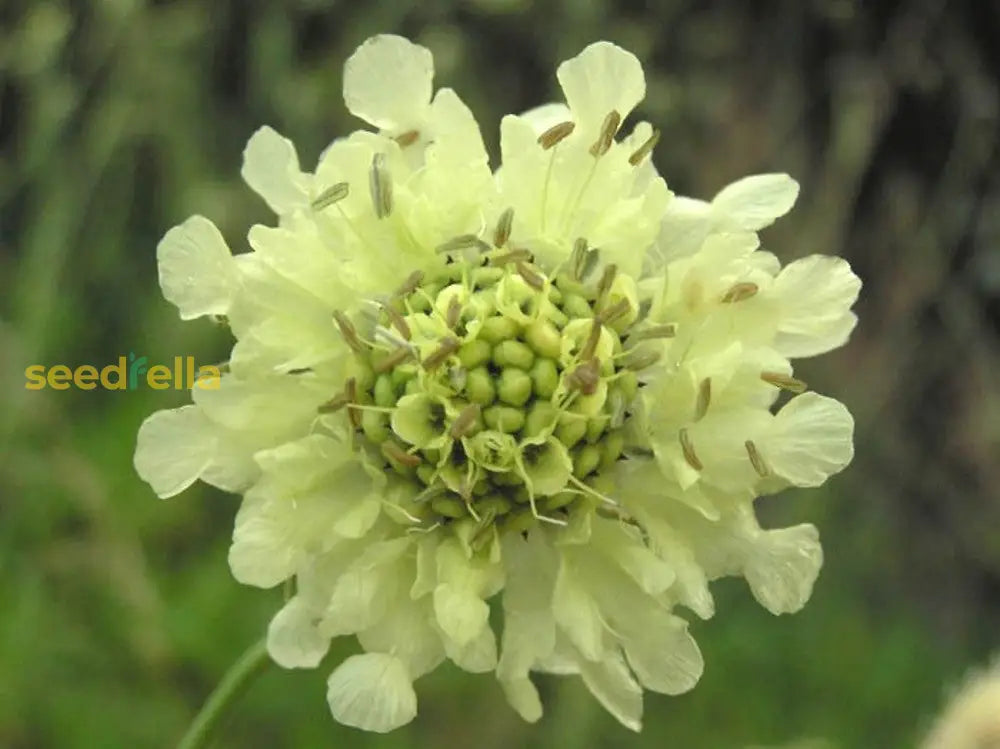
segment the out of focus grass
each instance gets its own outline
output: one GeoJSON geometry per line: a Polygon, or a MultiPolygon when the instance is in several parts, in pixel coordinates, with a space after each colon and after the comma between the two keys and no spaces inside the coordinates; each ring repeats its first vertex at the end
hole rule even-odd
{"type": "Polygon", "coordinates": [[[596,38],[608,38],[632,48],[646,63],[650,94],[639,113],[665,130],[655,160],[675,191],[703,196],[752,171],[790,171],[804,184],[800,206],[764,239],[784,259],[820,251],[848,256],[865,280],[861,327],[849,347],[800,369],[810,383],[847,401],[858,420],[858,460],[826,489],[769,500],[764,513],[775,522],[812,520],[823,533],[828,562],[809,606],[796,617],[772,618],[735,582],[718,583],[718,615],[693,629],[706,654],[707,672],[694,692],[678,698],[647,696],[644,734],[633,737],[608,718],[575,680],[540,679],[548,714],[537,727],[520,723],[491,679],[444,668],[418,682],[422,710],[414,724],[387,737],[365,735],[331,722],[324,700],[325,674],[354,646],[344,641],[317,672],[269,672],[242,703],[219,746],[610,746],[743,747],[821,736],[837,747],[911,747],[948,684],[997,645],[1000,575],[998,324],[1000,320],[998,89],[1000,22],[988,3],[899,2],[871,12],[852,2],[764,2],[756,12],[673,0],[649,9],[639,3],[509,0],[439,0],[413,8],[303,0],[271,2],[6,1],[0,8],[0,741],[3,747],[149,747],[170,745],[226,666],[261,632],[281,595],[238,587],[224,560],[237,499],[199,486],[170,502],[157,501],[130,467],[135,431],[145,414],[183,402],[175,392],[25,391],[23,371],[29,363],[106,364],[133,350],[157,362],[188,354],[203,362],[222,360],[229,346],[225,332],[204,321],[181,325],[157,290],[154,248],[163,231],[195,211],[213,217],[236,248],[250,222],[270,220],[263,205],[237,181],[241,150],[250,132],[267,122],[295,140],[307,166],[333,136],[355,127],[340,103],[341,64],[359,42],[380,30],[407,34],[435,51],[439,84],[455,86],[477,114],[495,154],[498,117],[556,96],[554,66],[596,38]]]}

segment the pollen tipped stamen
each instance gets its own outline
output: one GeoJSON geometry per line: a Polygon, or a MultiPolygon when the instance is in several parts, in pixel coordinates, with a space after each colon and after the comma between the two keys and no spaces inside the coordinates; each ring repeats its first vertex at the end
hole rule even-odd
{"type": "Polygon", "coordinates": [[[721,303],[737,303],[748,299],[756,295],[759,290],[757,284],[750,282],[741,282],[732,286],[721,299],[721,303]]]}
{"type": "Polygon", "coordinates": [[[534,271],[523,261],[517,260],[515,264],[517,272],[526,283],[533,288],[540,291],[544,289],[545,283],[544,277],[534,271]]]}
{"type": "Polygon", "coordinates": [[[342,200],[348,196],[349,192],[349,184],[346,182],[340,182],[326,189],[312,201],[311,206],[313,210],[318,212],[342,200]]]}
{"type": "Polygon", "coordinates": [[[601,322],[597,317],[592,320],[588,336],[580,353],[580,358],[585,361],[593,358],[597,346],[599,342],[602,328],[601,322]]]}
{"type": "Polygon", "coordinates": [[[351,377],[346,380],[344,393],[347,400],[347,411],[350,424],[353,429],[360,429],[362,424],[362,411],[353,407],[358,401],[357,394],[357,383],[355,377],[351,377]]]}
{"type": "Polygon", "coordinates": [[[500,216],[494,232],[493,243],[495,247],[499,248],[504,246],[507,242],[511,234],[514,212],[514,208],[507,208],[500,216]]]}
{"type": "Polygon", "coordinates": [[[755,471],[761,478],[765,478],[771,475],[768,466],[759,452],[755,444],[752,440],[745,440],[745,448],[751,463],[755,471]]]}
{"type": "Polygon", "coordinates": [[[474,234],[459,235],[441,244],[436,247],[436,252],[440,254],[447,254],[464,250],[475,248],[481,252],[491,249],[486,243],[474,234]]]}
{"type": "Polygon", "coordinates": [[[453,296],[450,300],[446,311],[445,322],[447,327],[451,330],[455,330],[460,321],[462,312],[462,305],[457,296],[453,296]]]}
{"type": "Polygon", "coordinates": [[[336,324],[342,336],[349,347],[359,354],[365,354],[365,346],[357,334],[356,330],[348,317],[342,311],[334,311],[333,316],[336,324]]]}
{"type": "Polygon", "coordinates": [[[698,471],[703,470],[703,465],[696,453],[687,428],[682,428],[678,434],[679,441],[685,461],[694,469],[698,471]]]}
{"type": "Polygon", "coordinates": [[[602,324],[610,324],[627,314],[632,307],[628,299],[621,299],[610,307],[603,309],[596,317],[602,324]]]}
{"type": "Polygon", "coordinates": [[[528,261],[532,260],[532,253],[528,250],[519,248],[508,252],[493,256],[489,260],[490,265],[498,267],[513,263],[528,261]]]}
{"type": "Polygon", "coordinates": [[[629,163],[633,166],[637,166],[648,156],[649,156],[659,141],[661,134],[659,130],[654,129],[652,135],[634,152],[629,156],[629,163]]]}
{"type": "Polygon", "coordinates": [[[614,282],[618,271],[616,264],[609,264],[604,270],[601,279],[599,280],[596,292],[597,305],[599,306],[603,303],[605,295],[607,294],[614,282]]]}
{"type": "Polygon", "coordinates": [[[797,394],[805,392],[808,388],[807,383],[801,380],[779,372],[775,372],[765,371],[760,374],[760,379],[767,383],[784,390],[797,394]]]}
{"type": "Polygon", "coordinates": [[[382,219],[387,217],[391,214],[393,207],[393,193],[391,176],[386,163],[385,153],[374,154],[370,170],[369,181],[370,192],[376,218],[382,219]]]}
{"type": "Polygon", "coordinates": [[[676,324],[662,324],[634,331],[629,334],[629,343],[633,342],[657,339],[668,339],[676,336],[676,324]]]}
{"type": "Polygon", "coordinates": [[[380,360],[373,366],[373,370],[377,375],[391,370],[413,356],[412,348],[408,347],[401,347],[392,351],[385,357],[380,360]]]}
{"type": "Polygon", "coordinates": [[[405,451],[391,440],[385,440],[380,447],[381,451],[386,458],[403,466],[416,468],[421,465],[423,461],[419,456],[405,451]]]}
{"type": "Polygon", "coordinates": [[[711,402],[712,385],[711,378],[705,378],[700,383],[695,407],[694,420],[699,422],[706,414],[711,402]]]}
{"type": "Polygon", "coordinates": [[[589,150],[590,154],[596,158],[603,156],[611,147],[614,142],[614,138],[621,124],[621,115],[616,109],[608,113],[603,121],[599,137],[594,143],[589,150]]]}
{"type": "Polygon", "coordinates": [[[412,332],[408,324],[400,312],[391,306],[383,306],[383,310],[393,327],[398,331],[404,340],[410,341],[412,337],[412,332]]]}
{"type": "Polygon", "coordinates": [[[638,372],[654,365],[659,361],[662,355],[660,351],[648,349],[636,349],[629,350],[622,363],[625,368],[634,372],[638,372]]]}
{"type": "Polygon", "coordinates": [[[416,142],[420,136],[420,132],[416,129],[407,131],[396,136],[392,139],[402,148],[406,148],[416,142]]]}
{"type": "Polygon", "coordinates": [[[571,271],[572,278],[578,281],[582,281],[592,272],[598,261],[599,257],[596,249],[588,249],[588,244],[585,238],[581,237],[574,241],[574,246],[571,253],[569,266],[571,271]]]}
{"type": "Polygon", "coordinates": [[[591,358],[579,365],[566,377],[567,385],[570,389],[578,389],[585,395],[591,395],[595,393],[600,380],[600,364],[596,358],[591,358]]]}
{"type": "Polygon", "coordinates": [[[537,142],[545,150],[549,150],[566,138],[575,130],[575,123],[571,121],[564,121],[551,127],[538,136],[537,142]]]}
{"type": "Polygon", "coordinates": [[[419,270],[412,272],[398,289],[393,294],[393,298],[403,298],[414,292],[420,285],[424,278],[424,272],[419,270]]]}
{"type": "Polygon", "coordinates": [[[469,433],[474,427],[481,413],[480,405],[476,404],[471,404],[466,406],[452,424],[450,431],[451,438],[460,439],[469,433]]]}
{"type": "Polygon", "coordinates": [[[457,339],[449,337],[442,340],[440,346],[423,360],[422,365],[425,371],[429,372],[434,370],[446,361],[448,357],[455,353],[461,345],[457,339]]]}

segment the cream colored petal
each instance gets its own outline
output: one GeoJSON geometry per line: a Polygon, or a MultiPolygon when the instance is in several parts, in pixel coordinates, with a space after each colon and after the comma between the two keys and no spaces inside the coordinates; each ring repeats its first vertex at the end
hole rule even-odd
{"type": "Polygon", "coordinates": [[[540,135],[552,127],[560,123],[573,120],[571,110],[562,102],[553,102],[533,108],[524,112],[519,116],[530,123],[536,135],[540,135]]]}
{"type": "Polygon", "coordinates": [[[179,308],[181,319],[191,319],[210,314],[226,314],[239,284],[237,269],[225,240],[212,222],[201,216],[196,215],[169,230],[157,246],[157,258],[160,284],[165,298],[179,308]]]}
{"type": "Polygon", "coordinates": [[[636,682],[620,655],[615,654],[599,662],[579,661],[580,673],[586,686],[603,707],[617,719],[625,727],[636,732],[641,731],[642,703],[642,689],[636,682]]]}
{"type": "Polygon", "coordinates": [[[178,494],[196,481],[213,460],[217,442],[216,430],[197,406],[189,405],[177,409],[159,411],[146,418],[139,430],[134,458],[134,465],[140,477],[150,485],[158,496],[165,498],[178,494]]]}
{"type": "Polygon", "coordinates": [[[263,198],[270,208],[278,215],[284,215],[306,206],[310,199],[311,178],[301,171],[296,151],[293,143],[268,126],[259,128],[251,137],[244,150],[241,175],[246,183],[263,198]]]}
{"type": "Polygon", "coordinates": [[[462,647],[478,637],[488,622],[489,608],[486,602],[464,590],[459,589],[452,585],[445,583],[437,586],[433,594],[434,610],[439,625],[446,636],[452,640],[458,647],[462,647]]]}
{"type": "Polygon", "coordinates": [[[652,615],[648,613],[642,616],[645,626],[634,629],[624,643],[627,660],[641,684],[648,689],[670,695],[682,694],[695,686],[703,671],[704,662],[698,646],[687,630],[687,623],[678,617],[658,612],[652,615]]]}
{"type": "Polygon", "coordinates": [[[329,639],[321,634],[316,625],[317,615],[299,595],[291,599],[271,620],[267,633],[267,650],[272,659],[283,668],[314,668],[319,665],[329,647],[329,639]]]}
{"type": "Polygon", "coordinates": [[[605,630],[597,605],[576,573],[564,558],[557,574],[552,601],[554,617],[561,630],[586,659],[596,661],[604,657],[604,636],[605,630]]]}
{"type": "Polygon", "coordinates": [[[773,614],[793,613],[800,610],[808,600],[823,562],[823,554],[816,528],[808,523],[792,527],[765,531],[753,542],[745,564],[744,574],[756,599],[773,614]]]}
{"type": "Polygon", "coordinates": [[[722,189],[711,202],[714,210],[742,229],[755,231],[770,225],[773,221],[787,213],[795,203],[799,190],[798,183],[786,174],[763,174],[746,177],[722,189]]]}
{"type": "Polygon", "coordinates": [[[294,574],[303,554],[295,539],[296,519],[291,509],[248,494],[236,516],[232,543],[229,550],[228,559],[232,574],[241,583],[263,588],[271,588],[283,582],[294,574]]]}
{"type": "Polygon", "coordinates": [[[385,733],[408,723],[417,715],[416,697],[410,675],[400,659],[384,653],[366,653],[347,658],[331,675],[328,681],[327,699],[334,718],[342,724],[380,733],[385,733]]]}
{"type": "Polygon", "coordinates": [[[614,109],[624,119],[645,96],[645,80],[640,62],[634,55],[609,42],[601,41],[588,46],[576,57],[562,63],[557,70],[557,76],[569,107],[580,128],[589,133],[597,133],[606,116],[614,109]]]}
{"type": "Polygon", "coordinates": [[[393,35],[377,35],[366,40],[346,62],[344,72],[344,97],[347,107],[351,113],[377,127],[387,130],[401,130],[421,126],[431,99],[434,70],[430,51],[402,37],[393,35]]]}
{"type": "Polygon", "coordinates": [[[760,448],[763,460],[771,471],[796,486],[813,487],[821,485],[827,478],[843,469],[853,459],[853,418],[844,405],[837,401],[808,391],[792,399],[779,411],[760,448]]]}
{"type": "Polygon", "coordinates": [[[848,263],[840,257],[813,255],[794,262],[785,267],[777,277],[769,293],[777,299],[780,306],[780,317],[775,347],[781,354],[791,357],[801,357],[817,355],[839,347],[847,341],[857,322],[857,316],[849,310],[857,299],[861,288],[861,281],[852,271],[848,263]]]}

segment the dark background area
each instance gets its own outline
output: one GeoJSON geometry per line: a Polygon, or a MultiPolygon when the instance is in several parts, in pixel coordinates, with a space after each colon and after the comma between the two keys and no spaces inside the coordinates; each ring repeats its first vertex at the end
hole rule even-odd
{"type": "Polygon", "coordinates": [[[158,501],[131,469],[135,432],[145,414],[187,401],[185,392],[25,391],[24,370],[30,363],[103,366],[132,351],[160,363],[185,354],[207,363],[227,357],[227,332],[203,320],[182,325],[158,289],[154,248],[165,230],[195,212],[211,217],[238,251],[251,223],[272,221],[263,203],[238,180],[242,149],[256,127],[268,123],[296,142],[304,167],[311,168],[326,142],[357,127],[341,100],[342,63],[367,36],[400,32],[434,51],[438,86],[454,87],[477,115],[491,154],[497,155],[499,117],[560,97],[554,68],[595,39],[609,39],[637,53],[647,72],[648,96],[636,114],[664,130],[654,161],[675,193],[705,198],[746,173],[787,170],[803,185],[797,210],[763,234],[764,245],[786,261],[811,253],[842,254],[864,280],[858,330],[846,348],[796,368],[811,385],[846,402],[857,420],[857,458],[822,490],[787,493],[762,505],[768,521],[816,523],[828,558],[811,603],[797,616],[773,618],[735,581],[717,582],[718,614],[692,626],[708,662],[701,684],[683,697],[646,696],[645,733],[634,737],[606,716],[575,679],[540,678],[547,714],[534,728],[519,721],[492,678],[443,668],[418,682],[421,713],[413,724],[385,738],[333,724],[325,705],[325,677],[354,644],[344,641],[316,672],[268,672],[240,705],[219,746],[648,746],[705,747],[783,746],[812,736],[839,748],[914,746],[951,686],[1000,645],[1000,5],[985,0],[881,2],[794,0],[748,3],[485,0],[433,0],[409,9],[401,4],[287,0],[283,2],[1,1],[0,6],[0,745],[10,748],[170,746],[224,669],[263,629],[281,596],[240,587],[229,576],[225,554],[238,499],[200,486],[169,502],[158,501]]]}

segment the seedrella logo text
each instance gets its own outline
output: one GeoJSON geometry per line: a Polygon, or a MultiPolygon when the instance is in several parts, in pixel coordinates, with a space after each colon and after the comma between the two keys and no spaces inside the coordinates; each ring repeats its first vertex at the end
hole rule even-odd
{"type": "Polygon", "coordinates": [[[174,389],[179,390],[189,389],[195,386],[207,389],[216,389],[220,386],[221,372],[220,366],[208,365],[196,367],[193,356],[175,356],[171,367],[162,363],[150,366],[146,356],[136,356],[132,351],[126,356],[120,356],[117,362],[102,367],[86,364],[73,368],[59,364],[49,367],[39,364],[28,366],[25,371],[25,388],[29,390],[40,390],[46,388],[57,390],[66,390],[72,387],[83,390],[92,390],[99,387],[108,390],[135,390],[142,387],[158,390],[174,389]]]}

